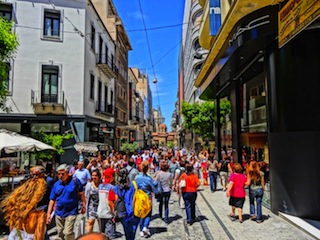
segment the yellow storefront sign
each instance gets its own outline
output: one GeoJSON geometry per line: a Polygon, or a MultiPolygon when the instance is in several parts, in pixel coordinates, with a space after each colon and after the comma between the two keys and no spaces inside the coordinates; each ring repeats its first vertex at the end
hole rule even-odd
{"type": "Polygon", "coordinates": [[[290,0],[280,11],[278,15],[279,37],[279,49],[283,46],[295,36],[315,20],[320,16],[320,0],[290,0]]]}

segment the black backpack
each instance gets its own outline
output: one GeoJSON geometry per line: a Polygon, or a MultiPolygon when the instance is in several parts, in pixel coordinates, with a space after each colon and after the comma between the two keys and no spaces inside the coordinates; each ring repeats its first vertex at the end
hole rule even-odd
{"type": "Polygon", "coordinates": [[[117,200],[116,200],[114,205],[115,217],[115,221],[118,222],[119,222],[126,217],[126,209],[125,202],[123,198],[123,197],[118,196],[117,200]]]}

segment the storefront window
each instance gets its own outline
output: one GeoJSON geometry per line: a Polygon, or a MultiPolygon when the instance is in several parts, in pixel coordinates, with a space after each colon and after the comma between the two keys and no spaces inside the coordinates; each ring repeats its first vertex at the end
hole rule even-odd
{"type": "Polygon", "coordinates": [[[267,117],[266,94],[264,78],[264,74],[262,73],[245,83],[244,83],[240,93],[241,97],[242,110],[241,117],[241,141],[243,146],[242,151],[242,158],[244,162],[250,159],[254,159],[259,163],[261,171],[264,171],[265,177],[266,189],[263,200],[266,206],[270,206],[270,192],[269,169],[268,147],[267,136],[267,117]]]}

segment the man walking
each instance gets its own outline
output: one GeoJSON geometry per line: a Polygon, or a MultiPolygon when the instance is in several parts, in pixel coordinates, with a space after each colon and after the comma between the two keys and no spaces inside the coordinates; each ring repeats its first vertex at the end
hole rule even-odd
{"type": "Polygon", "coordinates": [[[78,163],[78,168],[73,175],[73,177],[79,179],[81,183],[83,186],[84,188],[85,186],[90,179],[91,181],[91,176],[89,170],[85,168],[84,167],[84,163],[80,161],[78,163]]]}
{"type": "Polygon", "coordinates": [[[57,169],[57,174],[59,179],[54,185],[51,192],[50,196],[50,200],[47,213],[47,224],[50,224],[51,220],[51,214],[53,211],[53,206],[56,205],[55,213],[56,217],[55,217],[57,228],[58,235],[60,239],[71,240],[75,239],[74,232],[74,226],[78,212],[78,201],[81,200],[82,202],[82,213],[84,213],[86,204],[85,202],[84,191],[83,186],[79,180],[80,179],[73,179],[69,174],[69,166],[66,164],[61,164],[57,169]]]}

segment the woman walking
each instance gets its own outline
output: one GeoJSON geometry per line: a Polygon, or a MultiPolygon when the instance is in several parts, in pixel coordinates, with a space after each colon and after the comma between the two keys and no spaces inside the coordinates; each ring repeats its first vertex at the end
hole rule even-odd
{"type": "MultiPolygon", "coordinates": [[[[139,189],[143,190],[149,197],[149,199],[152,205],[152,193],[157,192],[157,191],[154,184],[152,179],[147,173],[149,169],[149,165],[148,160],[144,160],[141,165],[142,171],[142,173],[136,176],[135,180],[138,188],[139,189]]],[[[143,237],[150,237],[151,235],[149,228],[150,220],[151,222],[152,209],[145,218],[140,218],[140,236],[143,237]]]]}
{"type": "Polygon", "coordinates": [[[160,171],[158,171],[155,177],[155,180],[157,180],[160,182],[162,189],[162,193],[160,194],[159,201],[159,215],[161,219],[163,219],[166,224],[170,223],[169,222],[169,201],[171,194],[171,189],[173,181],[171,173],[167,171],[169,168],[168,163],[164,162],[160,162],[160,171]],[[164,206],[164,219],[163,216],[163,204],[164,206]]]}
{"type": "Polygon", "coordinates": [[[250,215],[252,220],[256,220],[257,224],[262,222],[262,199],[264,192],[264,174],[259,168],[257,161],[251,161],[248,167],[247,172],[247,180],[246,185],[250,186],[249,187],[249,191],[250,211],[250,215]],[[256,208],[254,202],[256,199],[256,208]]]}
{"type": "Polygon", "coordinates": [[[92,171],[91,176],[92,181],[87,183],[85,190],[85,195],[87,206],[86,205],[87,213],[87,232],[89,233],[93,231],[93,226],[95,221],[98,217],[97,211],[99,203],[99,186],[101,182],[101,175],[100,170],[96,169],[92,171]]]}
{"type": "Polygon", "coordinates": [[[241,165],[238,163],[234,163],[233,166],[233,172],[230,176],[229,180],[229,184],[228,188],[226,192],[227,197],[230,197],[229,201],[229,205],[232,207],[232,211],[229,215],[229,217],[233,219],[233,220],[236,219],[235,212],[236,209],[238,209],[238,217],[241,224],[243,221],[242,215],[242,211],[245,200],[245,191],[244,187],[246,183],[246,177],[243,173],[243,169],[241,165]]]}
{"type": "Polygon", "coordinates": [[[134,240],[135,238],[137,227],[139,223],[140,218],[134,216],[133,207],[133,200],[135,192],[135,188],[132,182],[129,181],[128,176],[129,174],[127,168],[123,168],[119,170],[117,182],[119,183],[114,187],[114,192],[115,192],[118,198],[122,198],[124,201],[126,210],[126,214],[125,218],[121,219],[121,223],[122,223],[125,234],[126,239],[129,240],[134,240]]]}
{"type": "Polygon", "coordinates": [[[195,207],[197,195],[197,189],[200,185],[200,183],[199,179],[195,173],[193,171],[193,166],[189,163],[185,165],[186,172],[181,175],[179,179],[179,186],[181,186],[182,194],[183,199],[184,199],[188,225],[190,226],[194,223],[196,219],[195,212],[195,207]]]}
{"type": "Polygon", "coordinates": [[[209,156],[208,160],[207,169],[209,173],[210,183],[210,189],[212,193],[216,191],[217,184],[218,168],[218,161],[211,156],[209,156]]]}

